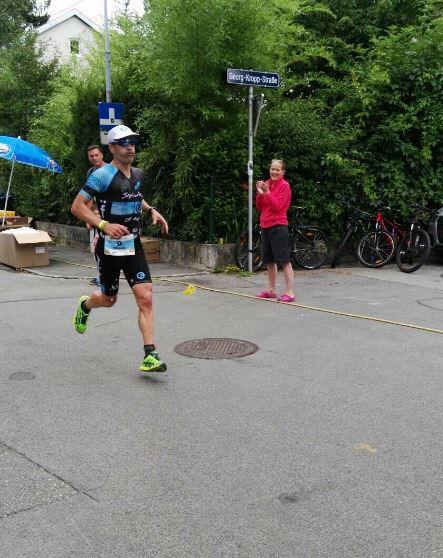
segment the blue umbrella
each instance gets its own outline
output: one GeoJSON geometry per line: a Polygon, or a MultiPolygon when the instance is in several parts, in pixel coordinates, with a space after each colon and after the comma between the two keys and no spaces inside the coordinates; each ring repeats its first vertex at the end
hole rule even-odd
{"type": "Polygon", "coordinates": [[[47,169],[53,173],[61,173],[62,169],[58,163],[45,151],[39,147],[18,137],[18,138],[7,136],[0,136],[0,157],[13,162],[9,179],[4,208],[3,220],[2,225],[4,225],[6,216],[6,211],[15,163],[17,162],[35,167],[47,169]]]}

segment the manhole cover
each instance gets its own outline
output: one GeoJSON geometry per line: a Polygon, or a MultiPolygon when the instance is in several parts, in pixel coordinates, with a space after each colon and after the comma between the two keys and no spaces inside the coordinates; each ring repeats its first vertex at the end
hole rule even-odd
{"type": "Polygon", "coordinates": [[[173,349],[180,355],[197,358],[208,359],[223,359],[241,357],[251,354],[258,350],[258,346],[250,342],[242,340],[226,338],[206,338],[182,342],[173,349]]]}
{"type": "Polygon", "coordinates": [[[9,376],[9,379],[17,381],[27,380],[31,380],[35,379],[35,375],[32,374],[28,372],[18,372],[9,376]]]}

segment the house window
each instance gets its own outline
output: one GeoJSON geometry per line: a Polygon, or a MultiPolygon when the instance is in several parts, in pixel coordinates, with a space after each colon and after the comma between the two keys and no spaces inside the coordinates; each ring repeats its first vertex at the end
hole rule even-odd
{"type": "Polygon", "coordinates": [[[78,55],[79,53],[80,48],[79,47],[79,39],[70,39],[70,48],[71,54],[78,55]]]}

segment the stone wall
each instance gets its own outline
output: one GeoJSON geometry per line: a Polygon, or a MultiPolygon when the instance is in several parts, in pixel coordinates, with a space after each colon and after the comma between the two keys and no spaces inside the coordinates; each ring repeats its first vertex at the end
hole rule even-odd
{"type": "Polygon", "coordinates": [[[234,252],[235,244],[230,244],[221,245],[215,244],[202,244],[190,242],[162,239],[160,242],[160,261],[208,268],[212,269],[230,264],[234,264],[234,252]]]}
{"type": "Polygon", "coordinates": [[[89,247],[89,235],[90,231],[85,226],[81,227],[40,221],[36,221],[36,225],[37,229],[46,231],[54,238],[56,242],[65,243],[65,242],[75,246],[84,247],[89,247]]]}
{"type": "MultiPolygon", "coordinates": [[[[160,243],[160,262],[181,264],[195,267],[212,269],[230,264],[234,264],[234,252],[235,244],[229,244],[222,245],[214,244],[204,244],[164,239],[159,239],[160,243]]],[[[88,248],[89,244],[89,230],[85,227],[37,221],[36,224],[37,229],[46,231],[54,238],[56,242],[70,244],[75,246],[88,248]]]]}

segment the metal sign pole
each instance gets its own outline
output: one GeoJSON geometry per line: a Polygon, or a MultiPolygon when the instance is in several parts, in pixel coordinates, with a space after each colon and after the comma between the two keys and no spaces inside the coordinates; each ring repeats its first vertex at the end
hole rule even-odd
{"type": "Polygon", "coordinates": [[[252,240],[253,194],[253,139],[254,135],[253,118],[253,87],[249,85],[249,94],[248,105],[249,113],[248,152],[248,170],[247,168],[248,176],[248,270],[252,275],[252,240]]]}
{"type": "Polygon", "coordinates": [[[9,180],[6,195],[4,207],[4,211],[3,215],[2,226],[4,226],[5,225],[6,213],[9,196],[12,179],[14,170],[15,162],[15,155],[12,161],[12,166],[9,178],[9,180]]]}
{"type": "Polygon", "coordinates": [[[105,46],[105,80],[106,98],[106,102],[111,102],[111,60],[109,38],[108,22],[107,9],[107,0],[104,0],[104,24],[105,46]]]}
{"type": "Polygon", "coordinates": [[[214,177],[211,177],[210,182],[210,198],[209,221],[209,236],[208,241],[210,244],[214,243],[214,212],[215,192],[214,177]]]}

